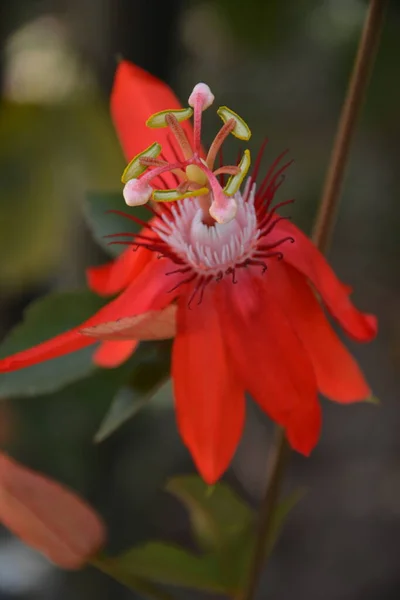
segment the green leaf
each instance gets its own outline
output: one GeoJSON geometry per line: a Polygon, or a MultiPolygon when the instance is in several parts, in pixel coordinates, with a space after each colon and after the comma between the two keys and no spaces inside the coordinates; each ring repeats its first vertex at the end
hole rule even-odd
{"type": "MultiPolygon", "coordinates": [[[[93,234],[95,241],[112,256],[117,256],[123,252],[128,246],[116,244],[117,245],[110,245],[110,238],[104,238],[108,235],[125,232],[130,233],[138,233],[141,227],[131,220],[122,216],[107,211],[113,210],[124,211],[129,215],[129,209],[124,202],[122,192],[97,192],[89,193],[86,197],[84,207],[84,214],[87,222],[93,234]]],[[[151,216],[151,212],[143,206],[135,208],[134,216],[144,221],[148,221],[151,216]]]]}
{"type": "Polygon", "coordinates": [[[98,443],[103,441],[113,433],[128,420],[134,416],[143,408],[151,403],[156,406],[169,405],[172,395],[171,382],[166,380],[169,372],[170,356],[170,341],[154,342],[141,343],[133,356],[131,364],[131,374],[128,384],[119,390],[113,400],[93,440],[98,443]]]}
{"type": "Polygon", "coordinates": [[[127,421],[132,418],[144,408],[154,404],[158,407],[163,406],[167,407],[171,405],[170,401],[172,396],[171,382],[169,380],[163,384],[155,385],[153,390],[146,394],[140,393],[129,387],[125,386],[118,391],[94,438],[95,443],[99,443],[103,441],[123,425],[127,421]]]}
{"type": "Polygon", "coordinates": [[[151,600],[174,600],[174,597],[164,590],[161,589],[147,580],[135,576],[123,570],[124,569],[119,570],[117,565],[109,564],[112,563],[107,557],[101,556],[94,558],[91,562],[92,566],[111,577],[123,585],[132,590],[139,593],[142,596],[151,600]]]}
{"type": "Polygon", "coordinates": [[[195,555],[182,548],[162,542],[154,541],[133,548],[121,555],[104,561],[108,573],[116,579],[123,580],[127,586],[132,577],[132,587],[134,590],[138,578],[164,584],[198,589],[206,591],[223,592],[227,591],[221,581],[221,575],[217,561],[213,555],[195,555]]]}
{"type": "MultiPolygon", "coordinates": [[[[17,436],[11,446],[17,458],[24,462],[33,455],[31,466],[40,468],[73,488],[85,493],[89,477],[99,471],[98,449],[91,443],[91,439],[100,419],[110,402],[117,392],[129,380],[133,357],[117,368],[107,369],[97,369],[90,375],[51,394],[35,396],[35,402],[27,402],[25,398],[16,398],[12,400],[18,415],[21,435],[17,436]]],[[[153,478],[157,468],[149,476],[146,485],[153,478]]],[[[159,483],[153,482],[153,487],[158,487],[159,483]]],[[[138,496],[142,498],[142,488],[138,496]]],[[[147,440],[151,432],[147,432],[147,440]]]]}
{"type": "Polygon", "coordinates": [[[243,531],[248,529],[253,522],[253,512],[226,483],[218,483],[211,488],[199,477],[195,475],[190,476],[176,477],[169,480],[167,484],[166,489],[180,500],[185,506],[189,512],[192,526],[197,540],[203,548],[220,548],[230,543],[232,539],[236,539],[243,531]]]}
{"type": "MultiPolygon", "coordinates": [[[[191,514],[200,512],[207,519],[215,519],[211,535],[217,530],[228,533],[223,546],[216,546],[213,550],[197,555],[175,545],[159,541],[150,542],[137,546],[114,558],[101,558],[101,569],[133,590],[139,590],[138,582],[152,582],[157,584],[170,585],[235,596],[246,584],[253,555],[257,532],[253,512],[224,484],[218,484],[210,490],[198,477],[183,477],[170,480],[168,487],[176,488],[173,492],[188,506],[191,514]],[[237,512],[239,520],[246,521],[247,526],[233,532],[229,519],[225,517],[223,509],[228,510],[232,505],[237,512]],[[217,497],[211,502],[214,493],[217,497]]],[[[266,556],[270,553],[282,526],[288,514],[302,496],[304,492],[296,492],[279,504],[275,512],[273,524],[265,546],[266,556]]]]}
{"type": "Polygon", "coordinates": [[[288,517],[291,512],[304,496],[306,491],[303,487],[294,491],[278,504],[275,512],[271,529],[269,535],[265,541],[266,556],[270,555],[278,539],[284,525],[288,517]]]}
{"type": "MultiPolygon", "coordinates": [[[[38,344],[78,325],[91,316],[104,305],[104,301],[88,291],[77,291],[65,293],[53,293],[32,303],[25,311],[23,322],[16,326],[0,346],[0,359],[38,344]]],[[[73,382],[82,379],[95,370],[95,366],[92,361],[92,355],[94,350],[93,346],[64,356],[13,372],[0,374],[0,397],[13,397],[32,396],[51,393],[73,382]]]]}

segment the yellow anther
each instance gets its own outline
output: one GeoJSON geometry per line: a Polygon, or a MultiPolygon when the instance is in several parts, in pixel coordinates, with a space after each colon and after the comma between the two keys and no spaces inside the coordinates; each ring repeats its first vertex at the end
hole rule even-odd
{"type": "Polygon", "coordinates": [[[217,111],[217,113],[225,123],[232,119],[235,121],[235,127],[232,131],[232,134],[236,137],[242,140],[249,140],[251,136],[251,131],[246,122],[236,113],[232,110],[225,106],[221,106],[217,111]]]}
{"type": "Polygon", "coordinates": [[[209,193],[209,189],[205,187],[202,188],[185,192],[181,192],[177,189],[161,190],[154,190],[153,195],[153,200],[156,202],[173,202],[184,198],[204,195],[209,193]]]}
{"type": "Polygon", "coordinates": [[[138,177],[147,170],[148,166],[141,164],[140,159],[144,157],[157,158],[160,154],[162,150],[161,145],[157,143],[153,143],[145,150],[134,157],[127,166],[122,174],[121,181],[126,184],[129,180],[134,179],[138,177]]]}
{"type": "Polygon", "coordinates": [[[250,167],[251,161],[250,150],[245,150],[241,160],[238,166],[241,171],[237,174],[230,177],[224,189],[225,195],[231,196],[237,192],[250,167]]]}
{"type": "Polygon", "coordinates": [[[151,128],[160,128],[167,127],[168,123],[166,120],[166,116],[169,114],[175,115],[174,116],[178,122],[184,121],[190,118],[193,114],[192,108],[188,107],[189,108],[181,109],[173,110],[173,109],[161,111],[150,116],[148,120],[146,121],[146,125],[151,128]]]}

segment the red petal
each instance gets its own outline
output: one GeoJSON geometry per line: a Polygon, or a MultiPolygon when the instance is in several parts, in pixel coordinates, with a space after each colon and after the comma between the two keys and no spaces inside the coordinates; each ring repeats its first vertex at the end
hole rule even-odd
{"type": "Polygon", "coordinates": [[[289,417],[286,427],[286,433],[288,441],[291,447],[304,455],[309,456],[309,455],[318,442],[322,425],[322,412],[318,401],[312,401],[307,406],[303,405],[297,410],[293,411],[289,417]]]}
{"type": "Polygon", "coordinates": [[[137,340],[130,340],[128,341],[107,341],[103,342],[93,355],[93,360],[95,364],[103,368],[114,368],[119,366],[129,358],[135,350],[138,344],[137,340]]]}
{"type": "Polygon", "coordinates": [[[134,252],[131,247],[126,250],[115,260],[101,266],[88,268],[86,272],[88,285],[91,290],[100,295],[113,295],[125,289],[133,280],[154,257],[153,253],[144,248],[140,247],[134,252]]]}
{"type": "Polygon", "coordinates": [[[173,270],[174,266],[169,260],[163,259],[150,263],[137,278],[120,296],[109,303],[84,323],[73,329],[34,347],[15,354],[0,361],[0,372],[13,371],[64,355],[94,343],[96,339],[81,335],[81,328],[89,327],[148,311],[161,309],[173,300],[173,296],[166,291],[174,286],[175,279],[170,276],[166,276],[167,272],[173,270]]]}
{"type": "Polygon", "coordinates": [[[19,352],[0,360],[0,372],[8,372],[21,369],[42,362],[56,358],[63,355],[71,353],[93,344],[96,340],[81,335],[77,329],[72,329],[38,345],[23,351],[19,352]]]}
{"type": "Polygon", "coordinates": [[[142,341],[170,339],[175,336],[176,330],[176,313],[177,309],[176,305],[170,305],[163,309],[155,311],[150,311],[131,317],[127,317],[80,330],[83,334],[92,337],[103,340],[117,341],[134,339],[142,341]]]}
{"type": "Polygon", "coordinates": [[[103,522],[93,509],[74,493],[52,480],[20,465],[1,453],[0,458],[0,521],[24,542],[47,556],[52,561],[64,569],[80,569],[104,545],[106,534],[103,522]]]}
{"type": "Polygon", "coordinates": [[[331,313],[339,322],[348,335],[360,342],[369,341],[374,338],[377,332],[377,322],[375,316],[361,312],[354,307],[349,298],[349,287],[341,283],[323,256],[310,240],[294,225],[287,221],[280,221],[268,237],[268,242],[288,236],[292,236],[295,240],[294,244],[286,243],[282,247],[284,259],[309,279],[321,295],[331,313]]]}
{"type": "MultiPolygon", "coordinates": [[[[153,143],[158,141],[162,146],[163,154],[168,161],[172,162],[176,159],[170,144],[171,135],[168,128],[148,128],[145,124],[146,120],[154,113],[168,109],[181,109],[181,104],[171,89],[163,82],[142,69],[126,61],[122,61],[117,67],[111,99],[111,111],[113,119],[126,159],[129,160],[153,143]]],[[[189,140],[193,140],[192,127],[188,120],[181,124],[188,135],[189,140]]],[[[171,175],[166,174],[165,179],[171,187],[177,187],[171,175]]]]}
{"type": "Polygon", "coordinates": [[[312,366],[302,344],[284,314],[269,282],[267,273],[262,279],[243,274],[237,286],[227,282],[219,283],[220,313],[224,323],[223,335],[230,350],[234,364],[247,390],[274,421],[286,428],[288,438],[293,447],[300,452],[308,455],[317,442],[320,430],[320,409],[317,398],[317,387],[312,366]]]}
{"type": "Polygon", "coordinates": [[[370,396],[371,392],[357,363],[335,333],[328,321],[320,304],[311,288],[304,277],[296,270],[288,265],[277,265],[270,269],[269,277],[275,280],[277,290],[283,307],[305,347],[312,361],[319,391],[324,395],[332,400],[345,403],[364,400],[370,396]]]}
{"type": "Polygon", "coordinates": [[[181,298],[178,309],[178,333],[173,347],[172,370],[174,385],[178,426],[183,439],[189,449],[198,468],[205,481],[210,484],[215,483],[228,467],[239,441],[244,423],[245,407],[243,390],[236,377],[235,372],[229,364],[223,340],[224,336],[215,308],[213,307],[210,294],[206,294],[201,304],[188,309],[186,298],[181,298]]]}

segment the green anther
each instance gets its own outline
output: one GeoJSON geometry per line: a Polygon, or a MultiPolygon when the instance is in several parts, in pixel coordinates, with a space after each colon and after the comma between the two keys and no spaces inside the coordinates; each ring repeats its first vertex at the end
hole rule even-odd
{"type": "Polygon", "coordinates": [[[236,113],[227,107],[222,105],[217,111],[217,113],[225,123],[232,119],[235,121],[235,127],[231,133],[239,139],[244,140],[249,140],[251,136],[251,131],[246,122],[236,113]]]}
{"type": "Polygon", "coordinates": [[[241,185],[249,169],[251,162],[250,150],[245,150],[241,160],[238,166],[240,170],[238,174],[230,177],[224,189],[224,193],[229,196],[233,195],[237,192],[241,185]]]}
{"type": "Polygon", "coordinates": [[[166,115],[170,114],[174,115],[178,122],[184,121],[190,118],[193,114],[192,108],[188,107],[189,108],[174,110],[165,110],[154,114],[150,116],[148,120],[146,121],[146,125],[151,128],[162,128],[168,126],[166,119],[166,115]]]}
{"type": "Polygon", "coordinates": [[[204,195],[209,193],[209,189],[205,187],[202,188],[182,193],[176,189],[160,190],[154,190],[152,197],[155,202],[173,202],[184,198],[204,195]]]}
{"type": "Polygon", "coordinates": [[[140,153],[132,159],[125,169],[120,180],[125,184],[129,181],[138,177],[147,170],[148,167],[140,163],[140,159],[145,157],[148,158],[157,158],[160,154],[162,150],[161,145],[157,143],[152,143],[147,149],[140,153]]]}

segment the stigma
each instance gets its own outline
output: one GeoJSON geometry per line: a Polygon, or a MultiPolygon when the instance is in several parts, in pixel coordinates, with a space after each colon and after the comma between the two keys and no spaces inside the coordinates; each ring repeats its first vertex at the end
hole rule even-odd
{"type": "Polygon", "coordinates": [[[165,160],[162,155],[162,146],[155,142],[132,159],[123,172],[122,181],[125,185],[123,193],[127,206],[138,206],[152,201],[156,203],[165,202],[171,203],[186,199],[195,203],[197,208],[201,209],[203,222],[209,226],[216,223],[223,225],[235,219],[238,211],[237,194],[251,164],[250,151],[246,150],[237,165],[219,165],[216,169],[215,162],[226,139],[231,135],[242,140],[249,140],[251,136],[250,129],[242,118],[230,109],[224,106],[218,108],[217,112],[223,123],[206,153],[202,150],[201,137],[202,113],[214,103],[214,96],[206,83],[197,83],[188,99],[189,107],[177,110],[165,110],[151,115],[145,124],[151,128],[168,127],[176,142],[179,150],[173,162],[165,160]],[[158,189],[154,186],[154,180],[168,172],[173,173],[177,184],[176,188],[158,189]],[[193,117],[193,139],[189,139],[181,123],[193,117]],[[228,176],[226,184],[222,182],[228,176]]]}

